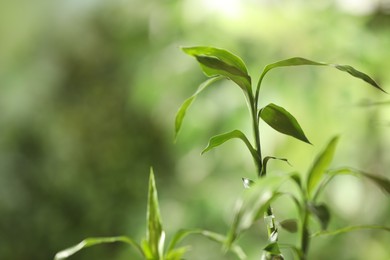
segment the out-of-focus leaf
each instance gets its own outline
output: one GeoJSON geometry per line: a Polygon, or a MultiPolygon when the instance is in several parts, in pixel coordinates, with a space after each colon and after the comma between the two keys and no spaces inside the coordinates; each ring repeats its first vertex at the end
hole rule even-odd
{"type": "Polygon", "coordinates": [[[249,141],[245,135],[241,131],[237,130],[233,130],[233,131],[214,136],[210,139],[208,144],[206,148],[202,151],[202,155],[203,154],[216,147],[219,146],[229,140],[235,138],[241,139],[246,145],[250,152],[253,158],[256,159],[258,156],[255,149],[254,149],[249,141]]]}
{"type": "Polygon", "coordinates": [[[267,166],[268,162],[270,159],[277,160],[285,161],[286,162],[290,165],[290,164],[286,158],[282,158],[271,156],[265,156],[263,160],[261,172],[260,176],[265,176],[267,172],[267,166]]]}
{"type": "Polygon", "coordinates": [[[337,136],[333,138],[332,138],[325,149],[320,154],[316,159],[309,172],[307,182],[307,193],[309,197],[321,180],[325,172],[325,171],[329,166],[333,158],[336,147],[338,141],[338,137],[337,136]]]}
{"type": "Polygon", "coordinates": [[[361,225],[357,226],[352,226],[346,227],[339,229],[331,231],[329,231],[323,230],[312,234],[312,237],[314,237],[326,235],[336,235],[353,231],[362,230],[372,229],[379,230],[383,230],[389,232],[390,232],[390,227],[383,226],[377,225],[361,225]]]}
{"type": "Polygon", "coordinates": [[[385,193],[390,194],[390,180],[382,176],[380,176],[368,173],[358,170],[350,168],[345,167],[343,168],[338,169],[330,171],[329,172],[329,173],[331,177],[332,178],[337,175],[352,175],[358,177],[364,177],[375,183],[378,187],[382,189],[385,193]]]}
{"type": "Polygon", "coordinates": [[[240,234],[250,227],[255,221],[257,221],[268,208],[270,202],[281,194],[277,192],[279,186],[288,178],[285,176],[267,176],[269,177],[257,179],[250,189],[245,189],[243,195],[237,202],[235,211],[234,215],[234,219],[230,229],[228,237],[227,244],[229,247],[240,235],[240,234]]]}
{"type": "Polygon", "coordinates": [[[386,93],[386,91],[381,88],[373,79],[363,72],[359,71],[348,65],[330,64],[331,63],[318,62],[299,57],[289,58],[290,59],[283,60],[267,65],[264,69],[261,75],[257,86],[255,99],[258,100],[260,86],[262,81],[264,77],[270,70],[278,67],[295,66],[307,65],[324,66],[329,66],[337,68],[337,69],[348,73],[354,77],[358,78],[368,83],[381,91],[386,93]]]}
{"type": "Polygon", "coordinates": [[[213,83],[223,78],[221,77],[214,77],[207,80],[200,85],[195,93],[190,97],[184,101],[184,102],[179,109],[176,115],[175,122],[175,140],[181,128],[183,120],[185,116],[187,110],[196,98],[199,93],[200,93],[207,87],[213,83]]]}
{"type": "Polygon", "coordinates": [[[309,209],[312,214],[316,216],[316,217],[320,222],[322,230],[326,230],[327,228],[331,217],[330,212],[328,208],[325,204],[320,204],[316,205],[312,204],[309,204],[309,209]]]}
{"type": "Polygon", "coordinates": [[[276,242],[272,242],[274,243],[271,243],[265,246],[263,250],[273,255],[277,255],[281,254],[279,246],[280,245],[276,242]]]}
{"type": "Polygon", "coordinates": [[[251,95],[251,79],[248,73],[245,65],[243,61],[237,56],[225,50],[212,47],[196,46],[198,47],[188,47],[182,48],[184,52],[196,58],[200,64],[203,71],[207,76],[215,76],[220,75],[229,78],[241,87],[247,95],[251,95]]]}
{"type": "Polygon", "coordinates": [[[168,251],[164,259],[167,260],[179,260],[183,259],[183,255],[191,248],[189,246],[185,246],[185,247],[176,248],[172,250],[168,251]]]}
{"type": "Polygon", "coordinates": [[[144,255],[143,251],[139,245],[130,238],[129,238],[125,236],[119,236],[117,237],[100,237],[88,238],[82,241],[78,244],[74,246],[67,249],[61,251],[56,254],[54,259],[57,260],[68,258],[70,256],[85,248],[100,244],[111,243],[120,242],[128,244],[135,248],[138,251],[143,255],[144,255]]]}
{"type": "Polygon", "coordinates": [[[282,221],[279,223],[281,227],[291,233],[296,233],[298,230],[298,223],[296,219],[288,219],[283,221],[282,221]]]}
{"type": "Polygon", "coordinates": [[[259,117],[263,119],[266,123],[274,129],[279,132],[296,138],[302,141],[310,144],[302,129],[295,118],[285,109],[272,103],[259,110],[259,117]]]}
{"type": "Polygon", "coordinates": [[[152,253],[153,259],[163,259],[163,251],[165,236],[165,234],[162,227],[160,214],[158,200],[157,191],[154,176],[153,169],[150,170],[149,186],[149,190],[147,212],[147,220],[148,226],[146,234],[146,240],[152,253]]]}
{"type": "MultiPolygon", "coordinates": [[[[168,249],[168,253],[171,252],[180,241],[189,235],[194,234],[198,234],[219,243],[224,246],[225,246],[227,239],[227,237],[223,235],[213,232],[206,230],[180,230],[175,234],[170,243],[168,249]]],[[[229,250],[236,254],[239,258],[240,259],[245,259],[246,256],[240,246],[236,245],[232,245],[231,247],[227,248],[229,250]]]]}

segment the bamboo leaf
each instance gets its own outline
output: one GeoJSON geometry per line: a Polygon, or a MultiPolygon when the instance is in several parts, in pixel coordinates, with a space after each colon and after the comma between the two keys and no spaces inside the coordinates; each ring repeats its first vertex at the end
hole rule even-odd
{"type": "Polygon", "coordinates": [[[321,225],[322,230],[326,230],[330,221],[331,216],[328,207],[324,204],[316,204],[318,205],[313,204],[309,204],[309,209],[312,214],[318,219],[321,225]]]}
{"type": "Polygon", "coordinates": [[[241,131],[237,130],[233,130],[233,131],[214,136],[210,139],[208,144],[206,148],[202,151],[202,155],[203,154],[207,152],[216,147],[221,145],[227,141],[232,140],[230,139],[236,138],[241,139],[245,144],[249,150],[253,158],[256,159],[258,155],[257,154],[255,149],[254,149],[249,141],[245,135],[241,131]]]}
{"type": "Polygon", "coordinates": [[[282,221],[279,223],[281,227],[291,233],[296,233],[298,230],[298,223],[296,219],[285,219],[287,220],[282,221]]]}
{"type": "Polygon", "coordinates": [[[258,99],[260,86],[265,75],[271,70],[275,68],[281,67],[292,66],[311,65],[318,66],[330,66],[335,68],[341,71],[349,73],[349,74],[366,82],[377,89],[383,92],[388,93],[378,85],[371,77],[364,73],[348,65],[333,64],[321,62],[318,62],[299,57],[294,57],[287,59],[283,60],[270,64],[266,65],[261,75],[257,86],[256,93],[256,100],[258,99]]]}
{"type": "Polygon", "coordinates": [[[163,255],[163,249],[165,237],[165,234],[162,227],[158,201],[157,191],[154,176],[153,169],[150,170],[149,186],[149,190],[147,210],[147,224],[148,226],[146,236],[146,240],[152,253],[154,259],[162,259],[163,255]]]}
{"type": "Polygon", "coordinates": [[[246,95],[251,95],[251,79],[248,74],[247,69],[243,61],[237,56],[225,50],[212,47],[196,46],[198,47],[188,47],[182,48],[184,52],[196,58],[205,74],[210,77],[220,75],[229,78],[242,88],[246,95]]]}
{"type": "Polygon", "coordinates": [[[312,237],[316,237],[326,235],[336,235],[353,231],[364,230],[370,229],[377,230],[381,230],[385,231],[390,232],[390,227],[377,225],[360,225],[358,226],[352,226],[346,227],[339,229],[331,231],[329,231],[323,230],[312,234],[312,237]]]}
{"type": "Polygon", "coordinates": [[[267,156],[263,158],[263,160],[261,172],[260,176],[265,176],[267,172],[267,169],[268,161],[272,159],[275,160],[280,160],[285,162],[291,166],[291,165],[286,158],[282,158],[271,156],[267,156]]]}
{"type": "Polygon", "coordinates": [[[310,142],[305,135],[302,129],[297,121],[288,111],[281,107],[271,103],[259,111],[259,116],[270,126],[274,129],[279,132],[296,138],[302,141],[310,144],[310,142]]]}
{"type": "Polygon", "coordinates": [[[184,117],[185,117],[187,110],[196,98],[199,93],[200,93],[207,87],[213,83],[223,78],[221,77],[214,77],[207,80],[201,84],[193,95],[184,101],[184,102],[179,109],[176,115],[175,122],[175,139],[176,139],[182,125],[184,117]]]}
{"type": "Polygon", "coordinates": [[[56,260],[65,259],[83,249],[89,247],[96,245],[110,243],[120,242],[128,244],[135,248],[138,251],[143,255],[144,255],[142,250],[140,246],[130,238],[123,236],[119,236],[117,237],[98,237],[88,238],[82,241],[78,244],[67,249],[61,251],[56,254],[54,259],[56,260]]]}
{"type": "Polygon", "coordinates": [[[333,158],[338,140],[338,139],[337,135],[336,137],[332,138],[325,149],[320,154],[316,159],[309,172],[307,182],[307,194],[309,197],[321,180],[324,174],[326,169],[328,168],[333,158]]]}
{"type": "Polygon", "coordinates": [[[331,178],[332,178],[337,175],[352,175],[358,177],[364,177],[368,179],[378,186],[380,188],[386,193],[390,196],[390,180],[382,176],[376,175],[358,170],[346,167],[338,169],[329,171],[329,174],[331,178]]]}

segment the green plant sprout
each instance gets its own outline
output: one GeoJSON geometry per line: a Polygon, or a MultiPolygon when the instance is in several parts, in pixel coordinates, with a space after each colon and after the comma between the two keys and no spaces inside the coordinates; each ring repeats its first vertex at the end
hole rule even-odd
{"type": "MultiPolygon", "coordinates": [[[[213,241],[223,244],[227,238],[220,234],[206,230],[180,230],[175,234],[166,249],[165,246],[165,231],[163,230],[158,201],[157,190],[155,182],[153,170],[150,170],[147,210],[147,221],[146,238],[139,243],[135,242],[132,238],[126,236],[106,237],[93,237],[85,239],[78,244],[62,251],[58,252],[55,256],[55,260],[65,259],[81,250],[95,245],[119,242],[124,243],[134,248],[144,259],[153,260],[180,260],[185,253],[189,250],[189,246],[179,247],[176,245],[189,235],[198,234],[203,236],[213,241]]],[[[228,248],[241,259],[245,258],[245,255],[243,251],[238,245],[228,248]]]]}
{"type": "Polygon", "coordinates": [[[306,180],[302,180],[301,174],[294,172],[281,175],[267,175],[267,165],[270,160],[280,160],[288,163],[288,159],[262,155],[259,125],[261,119],[278,132],[295,138],[309,144],[310,142],[294,116],[282,107],[272,103],[262,108],[258,106],[261,84],[268,71],[278,67],[307,65],[322,66],[330,66],[347,73],[366,82],[375,88],[386,93],[372,78],[350,66],[317,62],[302,58],[291,58],[267,65],[264,69],[253,92],[251,78],[243,61],[238,57],[225,50],[211,47],[191,47],[183,48],[184,52],[196,58],[205,74],[210,78],[200,85],[194,94],[183,103],[176,116],[175,127],[176,139],[181,127],[187,110],[199,94],[207,87],[216,82],[225,78],[230,80],[237,84],[243,92],[251,115],[253,135],[254,139],[253,144],[241,130],[235,130],[212,137],[202,154],[232,139],[237,138],[243,141],[250,153],[256,167],[256,174],[258,178],[254,181],[247,178],[242,178],[245,189],[243,195],[238,199],[236,208],[234,212],[232,224],[226,236],[206,230],[179,230],[170,241],[169,245],[165,246],[165,235],[159,210],[157,191],[152,168],[150,172],[147,208],[147,221],[146,238],[139,243],[127,236],[105,237],[88,238],[74,246],[59,252],[55,256],[55,260],[65,259],[85,248],[100,244],[120,242],[132,246],[144,259],[153,260],[180,260],[188,250],[188,246],[177,246],[186,236],[193,234],[198,234],[221,244],[225,251],[231,251],[240,259],[245,259],[246,255],[237,243],[237,239],[258,220],[263,217],[267,226],[268,244],[263,247],[261,260],[278,259],[284,259],[280,248],[287,248],[292,251],[295,259],[307,260],[311,239],[318,236],[333,235],[363,229],[378,229],[390,232],[390,227],[378,225],[368,225],[350,226],[331,231],[327,230],[331,215],[327,205],[323,202],[318,201],[319,196],[334,177],[340,175],[351,175],[368,179],[382,189],[385,193],[390,194],[390,180],[385,178],[348,167],[329,169],[339,137],[333,137],[322,152],[316,158],[309,169],[306,180]],[[288,196],[296,206],[298,214],[298,219],[288,219],[281,221],[277,221],[270,205],[282,196],[288,196]],[[282,228],[290,232],[298,234],[298,245],[283,244],[278,241],[279,235],[278,228],[282,228]],[[296,188],[295,193],[291,191],[285,192],[281,187],[284,182],[293,182],[296,188]],[[312,217],[320,223],[320,230],[312,232],[309,221],[312,217]]]}
{"type": "MultiPolygon", "coordinates": [[[[268,232],[268,244],[264,249],[262,259],[283,259],[278,242],[278,226],[270,205],[271,201],[284,194],[278,191],[283,178],[267,177],[267,162],[271,159],[287,161],[286,159],[270,156],[262,157],[259,123],[261,119],[275,130],[283,134],[288,135],[309,144],[310,142],[294,116],[282,107],[272,103],[264,107],[259,107],[260,90],[262,82],[266,74],[271,70],[279,67],[309,65],[316,66],[330,66],[364,81],[375,88],[386,93],[373,79],[366,74],[348,65],[331,64],[322,62],[318,62],[298,57],[282,60],[265,66],[254,91],[252,87],[252,80],[242,59],[226,50],[212,47],[197,46],[182,48],[185,53],[195,58],[204,73],[209,79],[200,85],[196,92],[182,104],[177,113],[175,124],[175,137],[179,133],[187,110],[198,95],[207,87],[219,80],[226,79],[230,80],[237,84],[243,92],[250,112],[254,139],[254,144],[251,143],[244,133],[239,130],[235,130],[212,137],[202,154],[234,138],[241,139],[249,150],[255,164],[259,181],[254,182],[243,177],[244,186],[248,188],[253,182],[257,188],[251,188],[245,198],[241,200],[231,229],[226,242],[227,247],[231,246],[238,236],[263,214],[268,232]]],[[[324,152],[317,158],[309,172],[307,181],[304,185],[299,174],[286,175],[297,184],[301,194],[300,199],[288,193],[298,207],[300,221],[299,226],[296,220],[289,220],[279,223],[281,227],[291,231],[297,231],[300,225],[300,247],[288,246],[295,252],[299,259],[307,259],[310,237],[333,233],[325,231],[331,215],[326,205],[316,203],[317,195],[336,174],[353,174],[362,175],[372,180],[390,194],[390,183],[387,179],[377,176],[346,168],[342,170],[333,170],[324,175],[333,157],[338,137],[334,137],[330,142],[324,152]],[[321,223],[323,231],[311,234],[308,225],[309,215],[314,215],[321,223]]],[[[339,233],[362,228],[379,228],[389,231],[389,228],[380,226],[349,227],[335,233],[339,233]]]]}

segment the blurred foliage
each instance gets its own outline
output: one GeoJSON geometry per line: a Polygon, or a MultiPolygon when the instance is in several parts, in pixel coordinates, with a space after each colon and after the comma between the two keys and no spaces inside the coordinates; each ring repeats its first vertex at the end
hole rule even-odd
{"type": "MultiPolygon", "coordinates": [[[[247,132],[250,123],[241,93],[228,82],[221,83],[196,100],[184,125],[177,144],[173,145],[174,115],[183,100],[190,95],[204,78],[192,60],[180,52],[178,47],[184,45],[210,45],[228,49],[243,57],[253,75],[260,74],[263,65],[288,57],[299,56],[325,61],[349,64],[370,74],[389,92],[390,45],[389,4],[387,0],[363,1],[356,6],[341,0],[302,1],[174,0],[56,1],[42,0],[37,2],[22,0],[1,2],[0,6],[0,256],[5,259],[51,259],[56,252],[90,236],[128,235],[142,237],[149,166],[154,166],[160,194],[162,217],[169,232],[183,227],[208,229],[223,233],[231,222],[231,214],[235,199],[241,192],[241,177],[254,177],[251,159],[238,143],[225,144],[225,148],[199,156],[209,136],[237,128],[247,132]]],[[[295,114],[312,143],[312,147],[284,137],[263,126],[263,147],[265,154],[289,158],[294,170],[305,172],[310,161],[327,140],[336,133],[341,133],[340,149],[336,153],[335,165],[349,165],[379,174],[389,175],[390,162],[389,105],[361,106],[362,102],[388,101],[388,97],[341,73],[336,76],[326,69],[307,68],[300,70],[291,68],[272,72],[265,78],[262,96],[263,103],[276,102],[295,114]]],[[[331,210],[341,221],[331,220],[330,227],[360,223],[389,225],[390,206],[387,199],[370,184],[359,184],[346,177],[342,182],[332,183],[327,196],[335,206],[331,210]]],[[[329,239],[325,237],[313,241],[312,259],[388,259],[390,238],[381,232],[363,231],[329,239]]],[[[131,259],[132,253],[120,246],[113,245],[87,249],[72,259],[131,259]]],[[[192,238],[193,248],[187,259],[225,259],[214,244],[192,238]]],[[[256,256],[266,238],[260,226],[248,232],[241,240],[249,256],[256,256]]],[[[291,171],[292,167],[273,162],[269,171],[291,171]]],[[[284,203],[275,207],[276,215],[282,215],[293,206],[284,203]]],[[[287,240],[291,238],[288,234],[280,234],[287,240]]]]}

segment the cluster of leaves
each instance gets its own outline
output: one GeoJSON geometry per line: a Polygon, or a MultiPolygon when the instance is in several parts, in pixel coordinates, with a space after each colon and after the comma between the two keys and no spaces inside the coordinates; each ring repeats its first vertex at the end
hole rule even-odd
{"type": "MultiPolygon", "coordinates": [[[[85,239],[76,245],[59,252],[55,256],[55,260],[65,259],[81,250],[95,245],[109,243],[121,242],[133,247],[144,259],[163,260],[180,260],[190,247],[187,246],[177,247],[178,243],[182,241],[186,236],[193,234],[198,234],[218,243],[225,243],[227,238],[220,234],[206,230],[179,230],[173,237],[167,247],[165,247],[165,233],[163,229],[159,208],[157,192],[153,170],[151,168],[149,180],[149,187],[147,209],[147,222],[146,237],[139,244],[131,238],[126,236],[104,237],[94,237],[85,239]]],[[[239,246],[235,245],[229,249],[241,259],[245,257],[245,255],[239,246]]]]}

